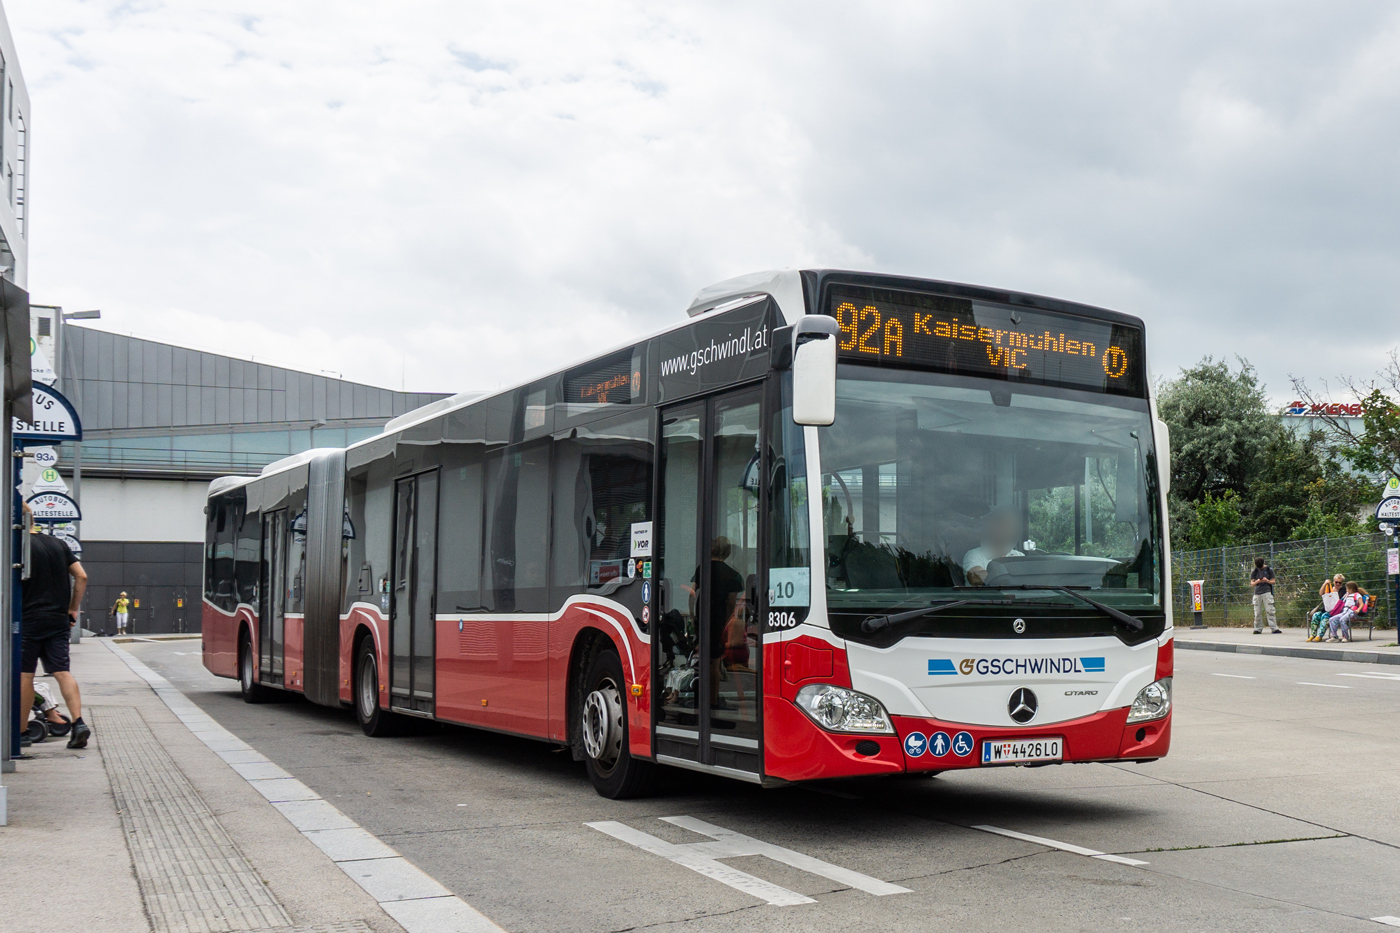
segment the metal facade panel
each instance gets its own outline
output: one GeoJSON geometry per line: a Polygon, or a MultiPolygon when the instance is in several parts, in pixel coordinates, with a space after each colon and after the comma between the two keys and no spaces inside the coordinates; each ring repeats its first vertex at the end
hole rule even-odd
{"type": "MultiPolygon", "coordinates": [[[[240,387],[229,388],[225,393],[228,399],[228,416],[226,420],[227,424],[240,424],[245,421],[244,410],[244,390],[240,387]]],[[[240,381],[239,367],[234,366],[232,370],[234,381],[240,381]]]]}
{"type": "Polygon", "coordinates": [[[311,396],[313,404],[312,411],[310,416],[311,420],[327,418],[327,380],[311,376],[311,396]]]}
{"type": "Polygon", "coordinates": [[[295,421],[304,420],[301,416],[301,390],[302,386],[299,374],[292,372],[286,372],[286,378],[284,410],[283,419],[287,421],[295,421]]]}
{"type": "Polygon", "coordinates": [[[98,346],[97,372],[96,378],[105,382],[110,382],[115,378],[116,362],[116,355],[117,351],[113,335],[100,333],[97,340],[98,346]]]}
{"type": "MultiPolygon", "coordinates": [[[[158,405],[158,391],[159,386],[153,383],[146,383],[141,386],[141,402],[139,414],[139,426],[144,427],[153,427],[162,423],[159,418],[158,405]]],[[[149,361],[153,367],[155,362],[149,361]]]]}
{"type": "Polygon", "coordinates": [[[215,361],[216,380],[215,385],[222,388],[227,388],[230,384],[230,379],[231,363],[235,362],[228,357],[216,356],[215,361]]]}
{"type": "MultiPolygon", "coordinates": [[[[232,391],[225,385],[214,389],[215,406],[213,424],[228,424],[231,420],[230,403],[232,391]]],[[[227,376],[226,370],[223,375],[227,376]]]]}
{"type": "Polygon", "coordinates": [[[125,359],[124,373],[120,373],[129,382],[140,382],[143,378],[143,360],[144,356],[140,342],[127,338],[122,338],[121,341],[125,359]]]}
{"type": "Polygon", "coordinates": [[[156,425],[167,426],[174,424],[173,401],[173,387],[168,383],[164,383],[157,386],[156,419],[156,425]]]}
{"type": "Polygon", "coordinates": [[[112,428],[127,428],[128,396],[129,383],[123,382],[109,382],[111,390],[110,392],[111,406],[107,421],[112,428]]]}
{"type": "Polygon", "coordinates": [[[148,341],[132,341],[141,345],[142,356],[141,381],[151,385],[159,381],[158,351],[159,345],[148,341]]]}
{"type": "Polygon", "coordinates": [[[273,402],[273,392],[269,389],[259,389],[257,393],[256,421],[263,423],[272,420],[273,402]]]}

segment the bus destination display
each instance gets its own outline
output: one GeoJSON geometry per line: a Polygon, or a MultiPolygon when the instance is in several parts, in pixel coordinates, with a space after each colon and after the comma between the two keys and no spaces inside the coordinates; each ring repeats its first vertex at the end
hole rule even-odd
{"type": "Polygon", "coordinates": [[[827,310],[840,324],[839,356],[844,359],[1041,384],[1069,386],[1137,397],[1144,394],[1143,338],[1140,329],[1071,315],[1052,314],[943,296],[832,286],[827,310]]]}

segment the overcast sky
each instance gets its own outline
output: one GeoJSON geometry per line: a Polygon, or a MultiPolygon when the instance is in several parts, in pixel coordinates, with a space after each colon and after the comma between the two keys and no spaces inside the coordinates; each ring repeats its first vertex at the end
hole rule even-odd
{"type": "Polygon", "coordinates": [[[34,301],[103,310],[103,328],[300,366],[395,388],[454,391],[512,382],[677,320],[702,285],[748,271],[785,266],[857,267],[1026,290],[1120,309],[1146,319],[1155,374],[1167,375],[1207,354],[1242,354],[1256,364],[1276,399],[1291,396],[1288,377],[1374,372],[1400,335],[1400,8],[1391,3],[718,3],[698,4],[83,0],[4,0],[33,103],[31,291],[34,301]]]}

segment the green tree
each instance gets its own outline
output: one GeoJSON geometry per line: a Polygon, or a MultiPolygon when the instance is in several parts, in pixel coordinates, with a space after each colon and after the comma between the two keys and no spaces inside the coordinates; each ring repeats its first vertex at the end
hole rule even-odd
{"type": "Polygon", "coordinates": [[[1218,498],[1207,492],[1204,499],[1194,505],[1194,517],[1187,535],[1189,548],[1200,549],[1230,546],[1237,543],[1237,534],[1241,525],[1240,499],[1233,490],[1228,490],[1218,498]]]}
{"type": "MultiPolygon", "coordinates": [[[[1168,507],[1173,539],[1177,546],[1198,548],[1358,533],[1357,515],[1371,496],[1372,481],[1360,475],[1344,460],[1355,447],[1340,447],[1330,432],[1314,430],[1302,435],[1287,430],[1269,404],[1253,367],[1241,357],[1235,370],[1225,361],[1207,357],[1159,388],[1158,414],[1171,428],[1172,489],[1168,507]]],[[[1400,468],[1400,413],[1395,411],[1396,466],[1400,468]]],[[[1396,384],[1400,390],[1400,367],[1396,368],[1396,384]]]]}
{"type": "Polygon", "coordinates": [[[1180,377],[1161,386],[1158,403],[1159,415],[1171,430],[1172,493],[1185,503],[1201,502],[1208,493],[1218,498],[1228,491],[1243,497],[1271,439],[1282,429],[1268,410],[1264,390],[1252,365],[1239,358],[1240,370],[1232,372],[1227,361],[1206,357],[1193,367],[1183,371],[1180,377]]]}

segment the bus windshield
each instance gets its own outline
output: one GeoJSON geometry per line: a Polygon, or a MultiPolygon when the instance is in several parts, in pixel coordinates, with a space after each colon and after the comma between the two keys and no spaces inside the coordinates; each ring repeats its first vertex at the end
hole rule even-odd
{"type": "Polygon", "coordinates": [[[1026,604],[1086,607],[1063,590],[1069,589],[1128,613],[1161,615],[1160,533],[1150,415],[1147,401],[1063,388],[1009,385],[1001,381],[842,364],[839,369],[836,420],[819,432],[828,607],[832,615],[890,613],[959,600],[982,604],[981,615],[1023,614],[1026,604]]]}

